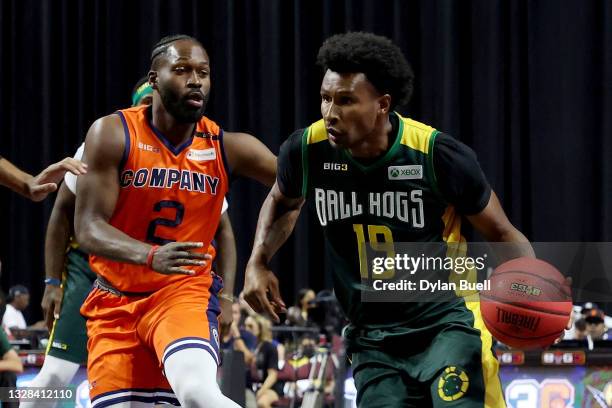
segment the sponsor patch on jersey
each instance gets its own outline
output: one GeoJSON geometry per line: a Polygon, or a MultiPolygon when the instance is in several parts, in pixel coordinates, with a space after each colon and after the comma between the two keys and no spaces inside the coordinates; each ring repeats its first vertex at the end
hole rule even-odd
{"type": "Polygon", "coordinates": [[[213,147],[208,149],[201,150],[191,149],[187,152],[187,158],[194,161],[208,161],[216,159],[216,151],[213,147]]]}
{"type": "Polygon", "coordinates": [[[455,366],[449,366],[444,371],[440,377],[438,383],[438,396],[443,400],[448,402],[457,400],[463,397],[467,391],[469,386],[469,378],[466,372],[460,368],[455,366]]]}
{"type": "Polygon", "coordinates": [[[391,180],[423,179],[423,174],[422,165],[407,165],[403,166],[388,166],[388,179],[391,180]]]}
{"type": "Polygon", "coordinates": [[[160,149],[159,148],[145,143],[139,142],[138,143],[138,149],[146,151],[155,153],[159,153],[160,151],[160,149]]]}
{"type": "Polygon", "coordinates": [[[51,347],[54,348],[62,350],[66,350],[68,349],[68,345],[66,343],[62,343],[58,341],[53,341],[51,347]]]}
{"type": "Polygon", "coordinates": [[[344,163],[337,163],[325,162],[323,165],[323,169],[325,170],[340,171],[348,171],[348,164],[344,163]]]}

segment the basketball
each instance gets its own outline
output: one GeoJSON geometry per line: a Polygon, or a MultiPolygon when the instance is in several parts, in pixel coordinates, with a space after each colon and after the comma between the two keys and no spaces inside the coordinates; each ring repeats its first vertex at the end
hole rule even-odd
{"type": "Polygon", "coordinates": [[[490,277],[490,290],[481,292],[481,311],[485,325],[496,339],[512,347],[524,349],[541,348],[551,345],[563,332],[569,320],[572,309],[571,291],[562,274],[553,265],[541,260],[523,257],[511,260],[500,265],[490,277]]]}

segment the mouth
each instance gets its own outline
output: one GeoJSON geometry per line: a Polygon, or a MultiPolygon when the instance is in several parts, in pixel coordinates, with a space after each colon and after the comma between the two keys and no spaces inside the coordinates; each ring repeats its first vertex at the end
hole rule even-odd
{"type": "Polygon", "coordinates": [[[192,106],[197,108],[201,108],[203,105],[204,101],[204,97],[201,92],[192,92],[188,94],[185,98],[186,103],[192,106]]]}
{"type": "Polygon", "coordinates": [[[327,127],[326,129],[330,139],[334,142],[340,137],[341,137],[342,133],[338,130],[332,127],[327,127]]]}

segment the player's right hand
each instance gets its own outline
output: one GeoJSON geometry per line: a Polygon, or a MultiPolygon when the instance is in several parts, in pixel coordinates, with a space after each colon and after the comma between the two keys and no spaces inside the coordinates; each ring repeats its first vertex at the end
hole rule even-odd
{"type": "Polygon", "coordinates": [[[87,173],[87,165],[81,161],[68,157],[57,163],[55,163],[49,166],[40,173],[29,180],[27,184],[28,188],[28,197],[33,201],[40,201],[46,198],[47,195],[57,190],[59,184],[67,171],[68,171],[78,176],[87,173]]]}
{"type": "Polygon", "coordinates": [[[41,305],[45,319],[45,323],[49,331],[51,331],[53,326],[54,320],[58,318],[60,313],[62,300],[63,296],[63,289],[59,286],[47,284],[45,287],[43,298],[41,302],[41,305]]]}
{"type": "Polygon", "coordinates": [[[172,242],[159,247],[153,255],[152,269],[159,273],[168,275],[177,274],[194,275],[196,271],[184,268],[184,266],[206,266],[208,262],[212,260],[212,256],[206,253],[191,251],[194,249],[203,248],[203,242],[172,242]]]}
{"type": "Polygon", "coordinates": [[[264,265],[252,262],[249,262],[246,269],[244,291],[244,298],[251,307],[258,313],[266,313],[278,324],[280,320],[277,314],[286,312],[286,306],[280,295],[278,280],[272,271],[264,265]]]}

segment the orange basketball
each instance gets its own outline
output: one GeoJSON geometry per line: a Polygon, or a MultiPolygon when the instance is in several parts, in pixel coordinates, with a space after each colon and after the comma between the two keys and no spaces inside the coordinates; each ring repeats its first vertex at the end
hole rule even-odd
{"type": "Polygon", "coordinates": [[[547,347],[553,343],[563,332],[569,320],[572,309],[571,291],[562,274],[552,265],[542,260],[524,257],[511,260],[500,265],[490,277],[490,290],[481,291],[481,301],[480,306],[484,322],[492,335],[500,341],[512,347],[527,349],[547,347]]]}

